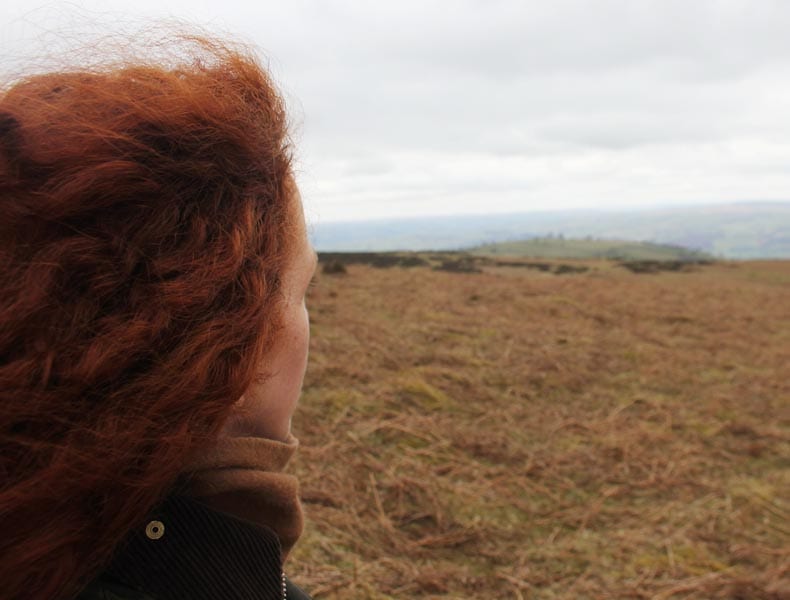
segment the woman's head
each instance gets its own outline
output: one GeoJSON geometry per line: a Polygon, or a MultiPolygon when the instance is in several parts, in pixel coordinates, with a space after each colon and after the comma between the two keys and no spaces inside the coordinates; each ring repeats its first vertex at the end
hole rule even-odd
{"type": "Polygon", "coordinates": [[[0,580],[8,597],[65,597],[94,574],[113,547],[169,489],[187,458],[222,432],[236,402],[246,391],[260,389],[262,371],[276,376],[276,357],[289,331],[288,311],[295,284],[291,274],[304,268],[305,243],[300,201],[293,182],[284,104],[267,74],[249,52],[203,38],[183,37],[179,61],[133,59],[87,70],[69,69],[18,79],[0,91],[0,360],[0,438],[3,480],[0,498],[2,525],[0,580]]]}

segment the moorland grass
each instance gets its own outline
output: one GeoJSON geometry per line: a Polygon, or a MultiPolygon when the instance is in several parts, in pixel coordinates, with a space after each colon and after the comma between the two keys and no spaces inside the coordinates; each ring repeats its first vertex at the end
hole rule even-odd
{"type": "Polygon", "coordinates": [[[294,430],[303,443],[293,468],[301,481],[307,520],[305,534],[289,560],[288,572],[318,599],[431,598],[701,598],[777,599],[790,597],[790,381],[790,262],[713,263],[682,272],[636,274],[604,261],[583,263],[588,271],[567,273],[485,264],[479,273],[452,273],[424,267],[380,269],[354,263],[342,275],[319,274],[309,300],[312,325],[311,360],[294,430]]]}

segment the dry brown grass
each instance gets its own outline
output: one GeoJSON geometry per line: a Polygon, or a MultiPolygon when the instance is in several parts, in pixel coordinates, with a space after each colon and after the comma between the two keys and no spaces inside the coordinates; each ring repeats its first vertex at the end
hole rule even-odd
{"type": "Polygon", "coordinates": [[[317,599],[428,598],[691,598],[790,599],[790,262],[720,263],[685,272],[640,275],[604,262],[587,264],[587,273],[558,275],[526,268],[485,266],[482,273],[447,273],[423,267],[379,269],[351,264],[346,275],[320,275],[309,300],[312,322],[311,362],[294,429],[303,444],[294,468],[301,481],[308,524],[290,561],[289,574],[317,599]]]}

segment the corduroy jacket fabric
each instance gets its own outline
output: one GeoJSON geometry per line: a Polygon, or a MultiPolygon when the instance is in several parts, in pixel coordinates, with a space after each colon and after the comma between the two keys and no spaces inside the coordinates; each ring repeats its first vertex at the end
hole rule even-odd
{"type": "Polygon", "coordinates": [[[82,591],[76,600],[309,600],[309,596],[289,581],[282,571],[281,546],[275,533],[269,528],[210,507],[198,499],[185,495],[175,494],[168,497],[150,513],[144,525],[130,533],[118,547],[110,563],[98,577],[82,591]]]}

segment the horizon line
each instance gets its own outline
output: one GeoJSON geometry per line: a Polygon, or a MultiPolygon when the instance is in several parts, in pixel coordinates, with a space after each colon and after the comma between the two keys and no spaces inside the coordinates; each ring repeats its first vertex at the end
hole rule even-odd
{"type": "Polygon", "coordinates": [[[587,213],[643,212],[708,208],[718,208],[749,205],[753,206],[768,205],[785,205],[790,207],[790,199],[785,200],[741,200],[728,202],[710,203],[655,205],[631,207],[586,207],[558,209],[539,209],[498,212],[438,213],[399,216],[371,217],[355,219],[320,219],[316,217],[310,219],[314,225],[371,223],[376,222],[428,220],[449,218],[509,216],[534,214],[587,213]]]}

